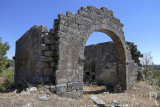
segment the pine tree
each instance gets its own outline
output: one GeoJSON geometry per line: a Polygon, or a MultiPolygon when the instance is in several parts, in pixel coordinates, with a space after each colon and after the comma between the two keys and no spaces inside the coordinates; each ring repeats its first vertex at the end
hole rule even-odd
{"type": "Polygon", "coordinates": [[[2,44],[2,40],[0,37],[0,72],[2,72],[6,67],[8,63],[8,61],[7,56],[5,56],[10,47],[8,43],[7,42],[3,43],[2,44]]]}

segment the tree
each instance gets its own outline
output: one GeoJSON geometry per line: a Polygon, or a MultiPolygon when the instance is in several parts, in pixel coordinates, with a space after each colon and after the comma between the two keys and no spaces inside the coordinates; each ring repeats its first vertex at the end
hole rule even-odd
{"type": "Polygon", "coordinates": [[[6,68],[13,67],[15,66],[15,61],[11,59],[9,59],[7,60],[8,64],[7,63],[6,68]]]}
{"type": "Polygon", "coordinates": [[[143,69],[143,73],[145,78],[145,81],[147,81],[152,85],[158,85],[156,86],[160,87],[160,70],[156,68],[153,61],[153,57],[151,56],[151,52],[147,52],[149,53],[145,53],[141,61],[141,62],[143,66],[142,65],[143,69]]]}
{"type": "Polygon", "coordinates": [[[0,37],[0,72],[2,72],[6,67],[8,63],[7,58],[7,56],[5,56],[10,47],[8,43],[9,42],[2,43],[2,39],[0,37]]]}
{"type": "Polygon", "coordinates": [[[150,50],[148,53],[144,53],[143,56],[142,61],[141,59],[142,65],[150,66],[148,65],[154,65],[153,58],[151,55],[151,54],[150,50]]]}
{"type": "Polygon", "coordinates": [[[146,80],[150,74],[151,73],[152,73],[153,68],[154,70],[154,66],[153,57],[151,56],[151,52],[147,52],[149,53],[144,53],[143,56],[142,60],[141,58],[141,63],[142,63],[144,70],[143,68],[143,72],[144,74],[146,80]]]}

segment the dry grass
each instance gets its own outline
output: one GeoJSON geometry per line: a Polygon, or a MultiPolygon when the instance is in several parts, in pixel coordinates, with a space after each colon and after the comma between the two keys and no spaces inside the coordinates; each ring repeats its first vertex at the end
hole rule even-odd
{"type": "MultiPolygon", "coordinates": [[[[106,92],[99,94],[94,94],[98,97],[105,102],[107,103],[105,104],[111,104],[112,100],[120,100],[123,104],[127,104],[131,106],[132,107],[154,107],[156,106],[154,101],[150,100],[150,92],[152,91],[157,92],[156,87],[154,87],[148,84],[143,82],[138,82],[140,83],[135,83],[132,88],[131,88],[123,93],[106,93],[106,92]]],[[[96,91],[93,89],[97,89],[99,90],[101,89],[98,89],[102,87],[97,88],[91,87],[86,87],[87,91],[91,90],[94,91],[96,91]]],[[[160,106],[160,100],[157,100],[157,101],[160,106]]]]}
{"type": "MultiPolygon", "coordinates": [[[[13,92],[7,93],[0,93],[0,107],[21,107],[29,103],[33,106],[31,107],[69,107],[92,107],[95,105],[92,100],[90,100],[87,96],[91,94],[85,94],[82,99],[78,99],[64,98],[58,96],[54,94],[51,94],[50,97],[51,97],[49,101],[43,101],[39,100],[39,97],[43,95],[43,89],[41,88],[42,89],[38,89],[38,91],[31,93],[33,94],[27,95],[23,95],[17,94],[13,92]]],[[[132,107],[154,107],[155,105],[155,103],[149,99],[149,92],[152,91],[156,91],[155,87],[153,87],[145,83],[141,82],[137,83],[129,90],[123,93],[108,93],[104,92],[99,94],[95,94],[95,95],[108,104],[110,104],[112,100],[119,100],[123,103],[125,104],[129,104],[132,107]]],[[[84,86],[84,91],[95,91],[104,89],[106,87],[90,86],[84,86]]],[[[160,100],[158,103],[159,103],[160,106],[160,100]]]]}
{"type": "Polygon", "coordinates": [[[95,85],[91,86],[85,86],[87,85],[83,86],[83,90],[84,92],[97,91],[105,90],[107,88],[104,86],[99,86],[95,85]]]}
{"type": "Polygon", "coordinates": [[[83,96],[83,99],[79,99],[65,98],[60,97],[55,94],[51,94],[50,96],[50,100],[46,101],[39,100],[39,98],[43,96],[44,94],[45,96],[45,91],[44,93],[43,88],[39,89],[38,90],[38,91],[31,93],[33,94],[27,95],[23,95],[17,94],[13,92],[7,93],[0,93],[0,107],[21,107],[31,103],[32,107],[93,107],[94,105],[93,101],[88,98],[88,96],[83,96]]]}

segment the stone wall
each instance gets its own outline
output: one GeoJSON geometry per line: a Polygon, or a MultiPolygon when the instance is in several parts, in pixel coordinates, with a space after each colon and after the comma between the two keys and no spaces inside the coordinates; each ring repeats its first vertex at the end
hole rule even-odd
{"type": "MultiPolygon", "coordinates": [[[[107,85],[111,87],[116,86],[118,83],[118,59],[119,61],[117,52],[115,44],[112,42],[104,42],[106,43],[102,43],[93,45],[86,46],[85,49],[84,56],[85,54],[84,72],[84,81],[88,83],[95,84],[93,83],[107,85]]],[[[140,67],[140,63],[139,58],[143,56],[137,48],[137,46],[130,42],[126,42],[130,51],[131,55],[133,59],[132,63],[131,64],[129,75],[130,81],[136,80],[137,78],[137,70],[139,65],[140,67]]]]}
{"type": "Polygon", "coordinates": [[[118,72],[117,69],[118,55],[116,49],[116,48],[113,42],[105,42],[107,43],[103,43],[92,45],[86,46],[85,48],[84,57],[85,55],[84,72],[84,81],[86,82],[93,83],[94,81],[98,82],[98,84],[108,85],[112,85],[114,86],[118,83],[117,78],[118,78],[117,73],[118,72]]]}
{"type": "Polygon", "coordinates": [[[84,52],[85,44],[91,34],[96,31],[102,32],[108,35],[114,41],[117,51],[119,59],[118,62],[118,72],[119,76],[118,80],[121,85],[122,89],[125,90],[127,86],[126,71],[126,61],[130,60],[131,59],[125,51],[127,51],[126,48],[124,33],[122,29],[123,25],[120,21],[120,20],[114,17],[112,11],[107,9],[108,8],[103,7],[100,9],[98,9],[92,6],[88,6],[87,8],[82,7],[78,12],[77,14],[70,12],[65,13],[67,14],[60,14],[58,18],[58,25],[57,23],[58,29],[57,34],[55,34],[58,40],[58,61],[56,73],[56,83],[57,91],[56,89],[57,94],[63,96],[70,97],[70,95],[76,97],[81,97],[83,94],[83,80],[84,52]]]}
{"type": "Polygon", "coordinates": [[[137,49],[137,45],[135,45],[135,44],[131,42],[127,42],[127,44],[130,50],[131,56],[132,54],[132,60],[133,58],[134,62],[138,64],[138,66],[141,66],[140,59],[138,58],[143,57],[143,53],[142,55],[141,52],[137,49]]]}
{"type": "Polygon", "coordinates": [[[16,44],[15,65],[15,77],[14,81],[15,85],[35,84],[44,83],[48,83],[46,84],[52,83],[53,85],[55,81],[54,72],[55,62],[54,57],[55,53],[55,49],[54,45],[55,43],[54,39],[50,37],[48,31],[47,27],[43,26],[44,25],[40,26],[35,25],[29,30],[18,40],[17,40],[16,44]]]}

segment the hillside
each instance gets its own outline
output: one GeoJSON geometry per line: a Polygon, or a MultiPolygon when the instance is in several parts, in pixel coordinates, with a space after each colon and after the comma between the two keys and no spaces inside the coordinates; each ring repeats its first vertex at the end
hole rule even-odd
{"type": "Polygon", "coordinates": [[[160,65],[154,65],[155,68],[159,70],[160,70],[160,65]]]}

